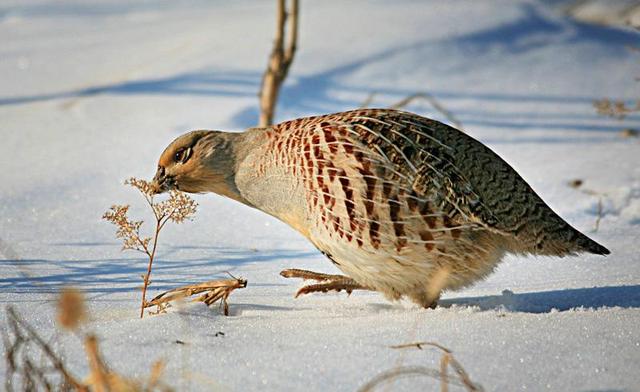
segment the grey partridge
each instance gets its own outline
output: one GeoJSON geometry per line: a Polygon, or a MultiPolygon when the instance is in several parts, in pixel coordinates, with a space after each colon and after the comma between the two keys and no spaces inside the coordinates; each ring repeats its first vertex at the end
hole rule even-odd
{"type": "Polygon", "coordinates": [[[486,277],[507,253],[562,256],[586,252],[604,255],[610,252],[574,228],[555,213],[508,164],[486,146],[461,131],[439,122],[406,112],[383,109],[363,109],[326,115],[296,119],[265,128],[253,128],[241,133],[214,131],[194,131],[178,137],[162,153],[153,183],[159,193],[174,188],[191,193],[214,192],[263,211],[285,222],[305,236],[347,276],[329,275],[294,269],[283,271],[282,276],[314,279],[320,282],[302,288],[298,294],[318,291],[367,289],[380,292],[390,299],[408,298],[425,308],[434,306],[442,291],[459,289],[486,277]]]}

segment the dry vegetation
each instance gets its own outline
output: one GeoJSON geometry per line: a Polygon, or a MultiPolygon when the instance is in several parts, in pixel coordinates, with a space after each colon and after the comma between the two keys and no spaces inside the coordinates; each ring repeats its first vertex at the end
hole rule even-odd
{"type": "Polygon", "coordinates": [[[58,323],[61,328],[74,334],[83,344],[90,373],[85,379],[81,379],[72,374],[65,364],[64,360],[52,347],[50,342],[39,335],[34,327],[21,318],[19,314],[11,307],[7,307],[7,327],[3,334],[5,357],[7,364],[5,386],[6,391],[94,391],[98,392],[109,391],[115,392],[136,391],[172,391],[169,387],[160,380],[164,365],[162,361],[155,362],[146,380],[138,380],[125,377],[110,369],[99,352],[99,340],[94,333],[82,331],[82,327],[87,318],[83,297],[79,291],[72,289],[62,290],[58,303],[58,323]]]}
{"type": "Polygon", "coordinates": [[[298,0],[292,0],[289,13],[286,11],[285,0],[277,0],[277,6],[276,35],[273,48],[269,58],[267,68],[263,76],[259,94],[260,102],[260,113],[259,126],[264,127],[272,125],[278,98],[279,90],[285,79],[294,57],[297,45],[298,27],[298,0]],[[285,26],[288,18],[288,26],[285,26]],[[286,43],[285,40],[285,29],[286,31],[286,43]]]}
{"type": "Polygon", "coordinates": [[[142,298],[139,317],[143,317],[146,304],[146,292],[150,283],[151,271],[157,248],[159,235],[167,222],[172,221],[176,223],[181,223],[195,215],[197,205],[194,200],[184,193],[175,190],[170,193],[169,199],[158,203],[154,199],[154,191],[150,183],[144,180],[131,178],[124,182],[138,189],[151,209],[155,219],[155,228],[153,237],[142,237],[139,232],[144,221],[131,221],[128,216],[129,205],[114,205],[102,217],[117,226],[116,237],[123,241],[123,250],[134,250],[144,253],[149,258],[147,273],[143,275],[142,298]]]}
{"type": "MultiPolygon", "coordinates": [[[[629,115],[640,112],[640,99],[636,100],[633,104],[629,105],[622,100],[614,100],[606,98],[593,101],[593,105],[598,114],[620,120],[624,120],[629,115]]],[[[640,133],[637,129],[623,129],[619,135],[625,138],[634,137],[638,137],[640,133]]],[[[640,48],[632,46],[628,48],[636,52],[640,52],[640,48]]],[[[640,82],[640,77],[636,77],[635,80],[640,82]]]]}
{"type": "Polygon", "coordinates": [[[413,343],[391,346],[392,349],[405,349],[416,348],[422,351],[425,346],[435,348],[442,352],[439,369],[435,369],[424,366],[402,366],[396,367],[382,373],[375,377],[358,389],[358,392],[370,392],[382,385],[401,378],[410,377],[425,377],[434,378],[440,381],[440,392],[449,392],[449,385],[453,385],[462,387],[469,392],[480,392],[484,390],[479,384],[473,382],[466,371],[462,366],[453,356],[451,351],[438,343],[430,342],[417,342],[413,343]],[[453,369],[454,373],[449,375],[449,368],[453,369]]]}
{"type": "Polygon", "coordinates": [[[624,102],[620,100],[601,99],[594,101],[594,106],[598,114],[611,117],[617,119],[622,120],[632,113],[640,111],[640,100],[636,101],[634,106],[629,106],[624,102]]]}
{"type": "Polygon", "coordinates": [[[236,289],[245,288],[248,282],[244,279],[232,277],[232,279],[222,280],[214,280],[197,284],[189,285],[167,291],[158,295],[146,304],[145,307],[157,306],[157,313],[164,312],[169,305],[171,301],[178,301],[193,295],[202,294],[193,300],[203,302],[209,306],[220,300],[220,305],[224,315],[229,316],[229,308],[227,300],[230,294],[236,289]]]}
{"type": "MultiPolygon", "coordinates": [[[[45,391],[116,392],[136,392],[173,391],[162,379],[164,364],[163,360],[154,362],[148,376],[143,379],[134,379],[122,375],[111,368],[100,353],[98,337],[85,326],[87,316],[82,294],[74,289],[66,289],[61,292],[57,306],[58,311],[57,320],[60,328],[76,336],[84,347],[89,374],[82,379],[73,374],[65,363],[65,358],[54,350],[50,339],[45,339],[11,307],[7,308],[8,327],[2,332],[7,366],[5,384],[6,391],[28,391],[41,390],[45,391]]],[[[426,377],[440,380],[440,392],[448,392],[451,385],[461,387],[470,392],[480,392],[484,389],[472,380],[467,372],[455,358],[450,350],[437,343],[431,342],[417,342],[390,347],[394,349],[408,349],[415,348],[421,350],[426,347],[437,348],[441,353],[439,370],[424,366],[399,366],[381,373],[359,388],[358,392],[371,392],[381,386],[405,377],[426,377]]],[[[182,293],[176,290],[166,293],[167,297],[174,295],[181,297],[196,293],[200,289],[208,290],[212,285],[219,289],[224,286],[202,284],[199,289],[194,287],[190,294],[182,293]]],[[[227,283],[243,286],[247,281],[233,278],[227,283]]]]}
{"type": "Polygon", "coordinates": [[[134,250],[145,254],[148,258],[147,272],[143,275],[142,298],[140,309],[140,317],[143,318],[145,308],[157,306],[156,314],[164,311],[170,301],[181,299],[194,294],[205,293],[196,299],[211,305],[220,299],[225,316],[229,314],[227,299],[233,290],[246,287],[246,280],[238,279],[219,280],[196,284],[174,289],[156,296],[152,301],[146,301],[147,288],[151,283],[151,274],[158,244],[159,234],[168,222],[180,223],[192,218],[196,211],[197,203],[186,194],[175,190],[170,192],[168,199],[157,202],[154,197],[154,190],[151,183],[141,179],[131,178],[124,183],[134,187],[141,193],[153,213],[155,224],[155,228],[152,237],[145,237],[140,234],[140,229],[144,221],[133,221],[128,216],[129,205],[114,205],[102,217],[117,226],[116,237],[123,241],[123,250],[134,250]]]}

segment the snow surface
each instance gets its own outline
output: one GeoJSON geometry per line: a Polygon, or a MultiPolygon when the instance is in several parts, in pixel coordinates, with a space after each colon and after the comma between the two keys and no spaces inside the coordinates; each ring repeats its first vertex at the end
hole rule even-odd
{"type": "MultiPolygon", "coordinates": [[[[639,54],[628,49],[640,36],[632,31],[583,24],[564,17],[556,1],[330,1],[302,2],[299,50],[281,97],[278,119],[353,109],[376,91],[374,106],[387,106],[415,92],[428,91],[460,119],[468,133],[490,146],[513,166],[560,215],[613,251],[607,258],[591,255],[561,259],[509,257],[489,279],[461,292],[447,293],[436,310],[421,310],[405,302],[390,303],[377,293],[331,294],[292,298],[299,283],[279,277],[280,269],[292,267],[334,272],[333,266],[300,235],[274,218],[214,195],[195,196],[201,205],[194,221],[165,229],[153,275],[152,293],[184,284],[225,277],[227,272],[247,278],[250,286],[231,295],[232,317],[223,317],[218,309],[197,305],[138,320],[139,278],[147,264],[137,253],[121,252],[113,227],[99,218],[112,203],[131,203],[134,216],[150,219],[138,194],[121,183],[127,176],[152,177],[160,151],[178,134],[197,128],[239,130],[257,123],[257,92],[274,33],[274,1],[211,2],[202,0],[129,2],[122,0],[1,0],[0,5],[0,184],[0,303],[13,306],[47,338],[78,376],[88,372],[79,340],[56,331],[54,303],[59,288],[72,285],[86,291],[93,318],[88,328],[98,333],[108,363],[129,376],[144,376],[154,359],[166,359],[165,381],[180,390],[319,390],[353,391],[381,372],[400,364],[438,367],[439,354],[432,350],[392,350],[389,345],[432,340],[450,348],[472,377],[488,390],[640,391],[640,139],[619,137],[619,129],[640,126],[638,115],[621,122],[596,115],[591,101],[604,96],[631,101],[638,97],[639,54]],[[604,218],[594,233],[599,198],[566,186],[571,179],[584,179],[584,188],[603,193],[604,218]]],[[[436,388],[437,381],[414,378],[392,384],[392,389],[436,388]]],[[[425,103],[416,102],[409,109],[424,115],[447,120],[425,103]]],[[[0,326],[7,326],[3,311],[0,326]]]]}

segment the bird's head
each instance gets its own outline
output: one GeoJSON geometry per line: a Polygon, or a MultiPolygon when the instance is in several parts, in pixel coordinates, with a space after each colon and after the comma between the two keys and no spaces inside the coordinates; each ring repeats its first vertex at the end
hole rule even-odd
{"type": "Polygon", "coordinates": [[[213,192],[228,196],[230,192],[235,193],[232,185],[234,173],[234,157],[231,143],[233,134],[216,131],[199,131],[190,132],[176,138],[164,151],[160,157],[156,174],[152,182],[152,186],[156,193],[162,193],[175,189],[190,193],[213,192]]]}

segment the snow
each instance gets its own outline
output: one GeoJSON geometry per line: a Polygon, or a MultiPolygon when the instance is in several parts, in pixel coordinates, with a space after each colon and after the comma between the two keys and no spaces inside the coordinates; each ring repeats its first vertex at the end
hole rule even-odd
{"type": "MultiPolygon", "coordinates": [[[[227,277],[226,272],[248,279],[249,286],[232,294],[230,318],[200,304],[175,309],[164,315],[137,319],[140,279],[147,262],[136,253],[121,252],[112,226],[99,219],[111,204],[131,203],[133,216],[151,220],[139,195],[121,183],[128,176],[151,178],[160,152],[178,134],[198,128],[239,130],[257,123],[257,92],[273,36],[274,1],[213,2],[198,0],[135,2],[98,0],[86,1],[4,0],[0,6],[0,163],[0,303],[13,306],[51,342],[76,375],[87,375],[86,359],[77,338],[58,331],[54,323],[56,292],[67,285],[85,290],[92,316],[88,329],[95,331],[106,359],[116,370],[136,378],[147,374],[154,359],[166,360],[165,380],[179,390],[355,390],[380,373],[400,364],[438,367],[439,353],[433,350],[394,350],[388,346],[418,341],[435,341],[451,349],[470,375],[487,390],[640,391],[640,254],[640,139],[620,137],[621,128],[640,128],[640,117],[634,114],[622,122],[596,115],[591,101],[605,97],[633,102],[638,96],[638,54],[627,48],[639,41],[635,31],[583,24],[563,16],[556,1],[302,2],[299,50],[281,95],[278,120],[355,108],[375,91],[373,106],[387,106],[415,92],[429,92],[461,121],[466,132],[490,146],[514,167],[560,215],[611,250],[610,257],[586,255],[561,259],[510,257],[488,279],[460,292],[447,293],[436,310],[422,310],[406,302],[390,303],[377,293],[332,294],[293,298],[299,283],[279,277],[280,269],[295,267],[335,273],[333,266],[300,235],[269,216],[214,195],[195,196],[201,206],[193,222],[167,227],[161,236],[151,293],[189,283],[227,277]],[[567,186],[572,179],[584,179],[583,189],[597,191],[598,197],[567,186]],[[595,232],[599,196],[605,216],[595,232]]],[[[436,387],[435,380],[411,378],[392,385],[398,389],[436,387]]],[[[447,120],[424,102],[416,101],[407,109],[441,120],[447,120]]],[[[1,314],[0,325],[5,330],[6,316],[1,314]]],[[[0,365],[0,380],[7,368],[0,365]]]]}

